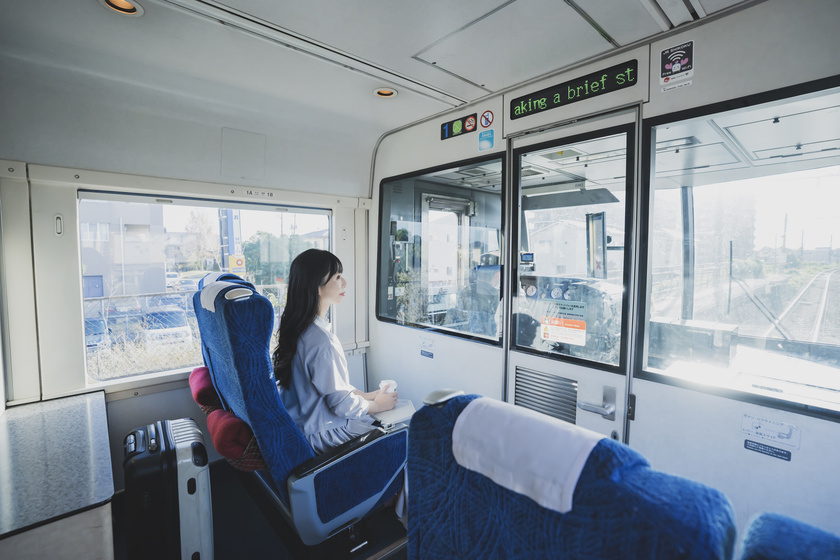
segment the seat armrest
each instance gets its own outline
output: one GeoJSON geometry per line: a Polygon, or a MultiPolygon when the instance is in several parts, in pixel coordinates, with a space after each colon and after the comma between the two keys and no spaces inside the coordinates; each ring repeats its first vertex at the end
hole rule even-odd
{"type": "Polygon", "coordinates": [[[291,477],[295,477],[299,479],[310,475],[329,466],[334,463],[338,462],[344,457],[380,438],[384,436],[408,428],[404,425],[399,425],[390,430],[386,430],[382,428],[376,427],[367,433],[352,439],[320,455],[301,464],[291,472],[291,477]]]}

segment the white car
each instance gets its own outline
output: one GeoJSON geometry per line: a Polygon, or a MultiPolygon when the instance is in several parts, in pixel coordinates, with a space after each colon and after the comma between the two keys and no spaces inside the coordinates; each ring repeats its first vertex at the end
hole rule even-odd
{"type": "Polygon", "coordinates": [[[188,346],[192,341],[192,331],[188,323],[185,311],[178,307],[166,306],[164,307],[152,307],[146,310],[143,316],[144,340],[147,348],[170,348],[188,346]]]}
{"type": "Polygon", "coordinates": [[[180,275],[176,272],[166,272],[166,286],[167,290],[177,290],[179,287],[180,275]]]}

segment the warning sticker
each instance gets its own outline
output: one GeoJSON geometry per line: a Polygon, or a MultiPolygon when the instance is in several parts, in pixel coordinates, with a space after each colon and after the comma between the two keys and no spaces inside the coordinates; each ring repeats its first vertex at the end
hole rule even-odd
{"type": "Polygon", "coordinates": [[[586,324],[584,320],[563,318],[559,317],[546,317],[542,317],[541,326],[541,336],[543,340],[565,343],[573,345],[586,346],[586,324]]]}
{"type": "Polygon", "coordinates": [[[492,111],[487,110],[482,113],[481,118],[481,126],[484,128],[488,128],[492,124],[494,119],[494,115],[492,111]]]}
{"type": "Polygon", "coordinates": [[[791,452],[782,449],[756,442],[749,440],[745,440],[744,445],[745,449],[756,452],[787,461],[791,461],[791,452]]]}
{"type": "Polygon", "coordinates": [[[749,437],[758,438],[776,444],[795,449],[799,449],[800,445],[801,433],[800,429],[796,426],[783,422],[760,417],[745,413],[742,419],[742,434],[749,437]]]}

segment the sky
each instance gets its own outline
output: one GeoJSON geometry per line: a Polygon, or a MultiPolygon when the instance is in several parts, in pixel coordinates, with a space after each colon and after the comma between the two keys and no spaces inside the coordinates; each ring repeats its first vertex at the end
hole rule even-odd
{"type": "Polygon", "coordinates": [[[840,247],[840,167],[830,167],[808,171],[779,175],[738,182],[755,191],[757,203],[755,237],[756,248],[782,246],[782,239],[785,229],[785,219],[787,215],[787,249],[799,248],[803,241],[805,250],[811,250],[817,247],[840,247]]]}
{"type": "MultiPolygon", "coordinates": [[[[296,233],[302,235],[308,233],[325,229],[329,226],[327,216],[323,215],[275,211],[271,206],[264,210],[241,210],[240,215],[242,240],[246,241],[259,231],[265,231],[276,235],[285,234],[290,235],[296,226],[296,233]]],[[[218,212],[216,208],[173,205],[168,205],[163,208],[164,227],[170,232],[183,232],[189,220],[191,210],[206,214],[212,222],[217,220],[218,212]]]]}

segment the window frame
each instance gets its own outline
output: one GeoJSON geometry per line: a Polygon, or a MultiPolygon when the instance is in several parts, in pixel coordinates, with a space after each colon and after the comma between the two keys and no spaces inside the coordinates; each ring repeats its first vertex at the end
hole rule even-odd
{"type": "Polygon", "coordinates": [[[717,385],[704,384],[698,381],[675,377],[649,370],[646,366],[648,351],[648,331],[652,260],[650,255],[653,245],[651,241],[651,199],[653,192],[653,178],[651,174],[657,152],[653,132],[656,127],[790,99],[840,87],[840,75],[741,97],[642,119],[641,170],[641,197],[639,201],[640,217],[638,237],[643,248],[638,257],[639,274],[637,284],[638,309],[633,326],[636,333],[635,343],[640,349],[635,355],[631,370],[633,378],[699,392],[737,401],[822,419],[840,423],[840,411],[739,389],[717,385]]]}
{"type": "MultiPolygon", "coordinates": [[[[164,196],[139,193],[126,193],[96,190],[80,189],[76,192],[77,200],[77,214],[83,201],[97,201],[159,205],[163,207],[179,206],[187,208],[202,208],[213,209],[257,211],[269,213],[273,211],[294,214],[308,214],[326,217],[329,232],[330,250],[333,244],[334,232],[334,217],[331,209],[308,206],[295,206],[287,204],[278,204],[263,202],[238,202],[209,198],[195,198],[184,196],[164,196]]],[[[84,375],[87,388],[99,388],[115,383],[137,380],[155,380],[176,373],[188,372],[202,363],[189,366],[178,366],[170,369],[152,372],[137,373],[109,379],[96,379],[90,374],[88,364],[89,354],[85,350],[84,365],[84,375]]],[[[83,222],[79,218],[79,227],[76,232],[80,247],[84,244],[81,226],[83,222]]],[[[79,271],[83,271],[81,250],[79,256],[79,271]]],[[[128,297],[144,298],[145,294],[136,294],[128,297]]],[[[82,297],[83,308],[88,298],[82,297]]],[[[83,311],[82,322],[87,318],[83,311]]],[[[198,333],[192,333],[195,338],[198,333]]]]}
{"type": "MultiPolygon", "coordinates": [[[[634,223],[636,212],[636,166],[638,150],[636,141],[638,128],[636,122],[631,122],[558,138],[515,148],[511,154],[513,179],[515,183],[513,195],[518,207],[511,217],[512,242],[516,243],[516,254],[519,254],[523,228],[521,204],[521,154],[624,133],[627,140],[625,162],[626,167],[624,232],[622,288],[624,292],[621,308],[620,347],[618,364],[611,364],[580,357],[553,353],[518,345],[512,333],[510,341],[510,350],[543,358],[623,375],[627,373],[628,351],[630,340],[630,326],[633,321],[629,316],[631,295],[630,289],[633,271],[635,236],[634,223]]],[[[511,271],[511,291],[519,289],[518,262],[516,269],[511,271]]],[[[511,314],[517,313],[516,294],[511,293],[511,314]]]]}
{"type": "MultiPolygon", "coordinates": [[[[440,334],[493,346],[501,347],[503,343],[503,333],[495,338],[438,326],[404,322],[400,322],[395,318],[384,316],[381,308],[383,248],[383,231],[385,227],[384,214],[383,188],[386,184],[402,180],[410,179],[450,169],[483,164],[498,160],[501,166],[501,188],[499,193],[501,206],[499,236],[501,241],[499,261],[502,268],[502,275],[507,274],[504,261],[505,257],[505,222],[507,183],[506,175],[507,159],[504,153],[495,153],[484,156],[451,162],[383,178],[379,183],[378,226],[376,230],[377,239],[376,248],[376,272],[374,316],[380,322],[413,329],[440,334]]],[[[443,186],[440,191],[426,190],[415,193],[415,209],[419,203],[423,214],[424,201],[418,197],[438,195],[442,199],[454,199],[462,198],[454,194],[443,192],[443,186]]],[[[504,277],[500,286],[500,303],[504,300],[504,277]]]]}

